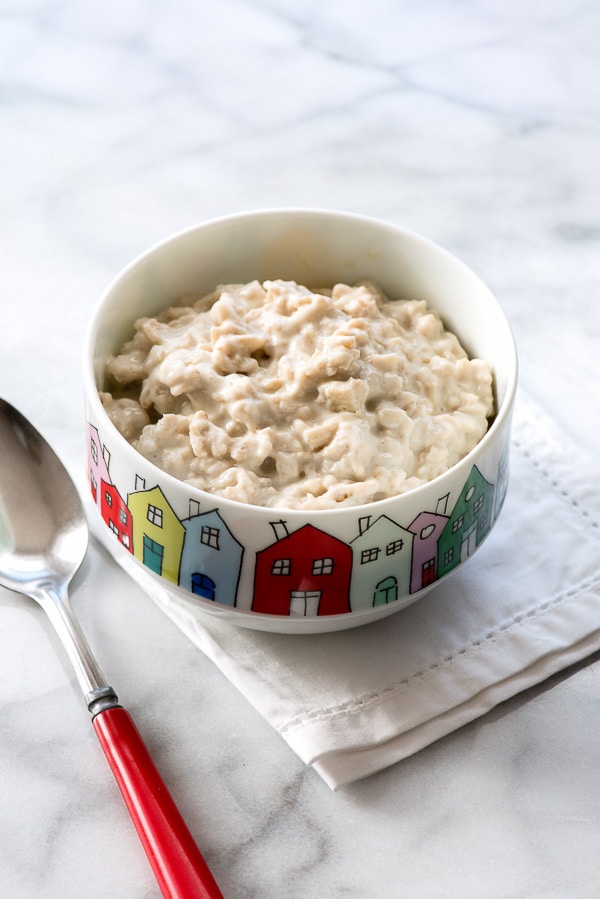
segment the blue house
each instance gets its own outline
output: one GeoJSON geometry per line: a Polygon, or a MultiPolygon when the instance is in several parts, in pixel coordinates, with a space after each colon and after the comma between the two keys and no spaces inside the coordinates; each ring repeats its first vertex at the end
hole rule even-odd
{"type": "Polygon", "coordinates": [[[232,534],[217,510],[212,510],[207,512],[193,515],[181,522],[185,530],[180,569],[179,584],[199,597],[229,606],[235,606],[241,570],[244,548],[232,534]]]}

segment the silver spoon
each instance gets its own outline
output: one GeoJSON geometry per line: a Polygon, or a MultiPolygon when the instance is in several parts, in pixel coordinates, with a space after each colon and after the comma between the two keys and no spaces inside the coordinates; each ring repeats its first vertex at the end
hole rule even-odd
{"type": "Polygon", "coordinates": [[[83,561],[88,544],[88,527],[78,493],[68,473],[52,449],[27,419],[5,401],[0,399],[0,585],[31,597],[39,603],[48,615],[70,658],[91,714],[94,728],[126,803],[164,897],[168,899],[222,899],[222,894],[162,779],[129,713],[119,704],[117,696],[102,674],[69,603],[68,585],[83,561]]]}

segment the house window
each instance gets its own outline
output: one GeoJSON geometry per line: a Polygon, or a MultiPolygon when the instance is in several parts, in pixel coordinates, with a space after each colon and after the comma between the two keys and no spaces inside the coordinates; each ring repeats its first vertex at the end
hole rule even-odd
{"type": "Polygon", "coordinates": [[[420,534],[420,539],[425,540],[429,538],[433,533],[435,529],[435,526],[432,522],[421,529],[420,534]]]}
{"type": "Polygon", "coordinates": [[[108,523],[109,528],[113,534],[114,533],[117,537],[119,535],[119,531],[117,526],[114,522],[110,521],[108,523]]]}
{"type": "Polygon", "coordinates": [[[485,500],[484,495],[480,495],[477,499],[474,504],[473,510],[474,514],[476,514],[482,509],[485,500]]]}
{"type": "Polygon", "coordinates": [[[325,558],[321,559],[313,560],[312,571],[312,575],[332,575],[334,567],[334,562],[333,558],[325,558]]]}
{"type": "Polygon", "coordinates": [[[475,486],[471,485],[468,490],[465,496],[465,500],[466,502],[470,502],[475,492],[475,486]]]}
{"type": "Polygon", "coordinates": [[[399,552],[403,549],[404,545],[404,539],[398,539],[387,544],[386,549],[386,555],[388,556],[393,555],[399,552]]]}
{"type": "Polygon", "coordinates": [[[90,449],[91,455],[93,460],[96,465],[98,464],[98,450],[97,445],[94,439],[91,439],[90,445],[90,449]]]}
{"type": "Polygon", "coordinates": [[[462,514],[453,522],[451,530],[453,534],[457,533],[464,525],[464,514],[462,514]]]}
{"type": "Polygon", "coordinates": [[[380,551],[378,547],[373,548],[365,549],[361,552],[361,564],[366,564],[377,560],[380,551]]]}
{"type": "Polygon", "coordinates": [[[202,526],[200,536],[200,542],[205,545],[218,550],[219,548],[219,529],[214,527],[206,526],[202,526]]]}
{"type": "Polygon", "coordinates": [[[271,574],[277,576],[286,576],[291,574],[291,559],[278,559],[274,560],[271,571],[271,574]]]}
{"type": "Polygon", "coordinates": [[[163,528],[163,513],[162,509],[151,504],[148,504],[147,517],[148,521],[158,527],[163,528]]]}
{"type": "Polygon", "coordinates": [[[111,494],[109,491],[105,491],[104,497],[106,505],[110,508],[112,508],[113,503],[113,499],[111,494]]]}
{"type": "Polygon", "coordinates": [[[443,561],[445,567],[449,565],[453,562],[454,556],[454,548],[450,548],[444,552],[443,557],[443,561]]]}
{"type": "Polygon", "coordinates": [[[122,545],[127,548],[131,547],[130,546],[130,540],[128,535],[127,534],[123,534],[122,539],[122,545]]]}
{"type": "Polygon", "coordinates": [[[119,510],[119,518],[120,522],[124,525],[127,525],[128,521],[128,516],[125,510],[121,507],[119,510]]]}

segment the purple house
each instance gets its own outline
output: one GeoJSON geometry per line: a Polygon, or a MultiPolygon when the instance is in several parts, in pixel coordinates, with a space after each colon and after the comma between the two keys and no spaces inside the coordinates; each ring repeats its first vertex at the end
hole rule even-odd
{"type": "Polygon", "coordinates": [[[435,513],[421,512],[407,528],[414,534],[412,567],[410,593],[414,593],[430,585],[437,580],[438,576],[437,558],[438,554],[438,540],[448,520],[448,516],[435,513]]]}

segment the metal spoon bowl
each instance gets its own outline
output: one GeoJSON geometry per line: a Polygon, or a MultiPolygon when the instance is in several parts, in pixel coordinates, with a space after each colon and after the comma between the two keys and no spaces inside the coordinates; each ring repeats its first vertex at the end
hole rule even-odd
{"type": "Polygon", "coordinates": [[[63,644],[72,663],[91,715],[95,731],[121,791],[163,894],[168,899],[222,899],[222,894],[162,779],[129,713],[120,705],[116,694],[103,675],[70,605],[67,588],[86,555],[88,540],[88,527],[80,497],[68,473],[50,446],[28,420],[6,401],[0,399],[0,585],[36,600],[46,612],[63,644]]]}

